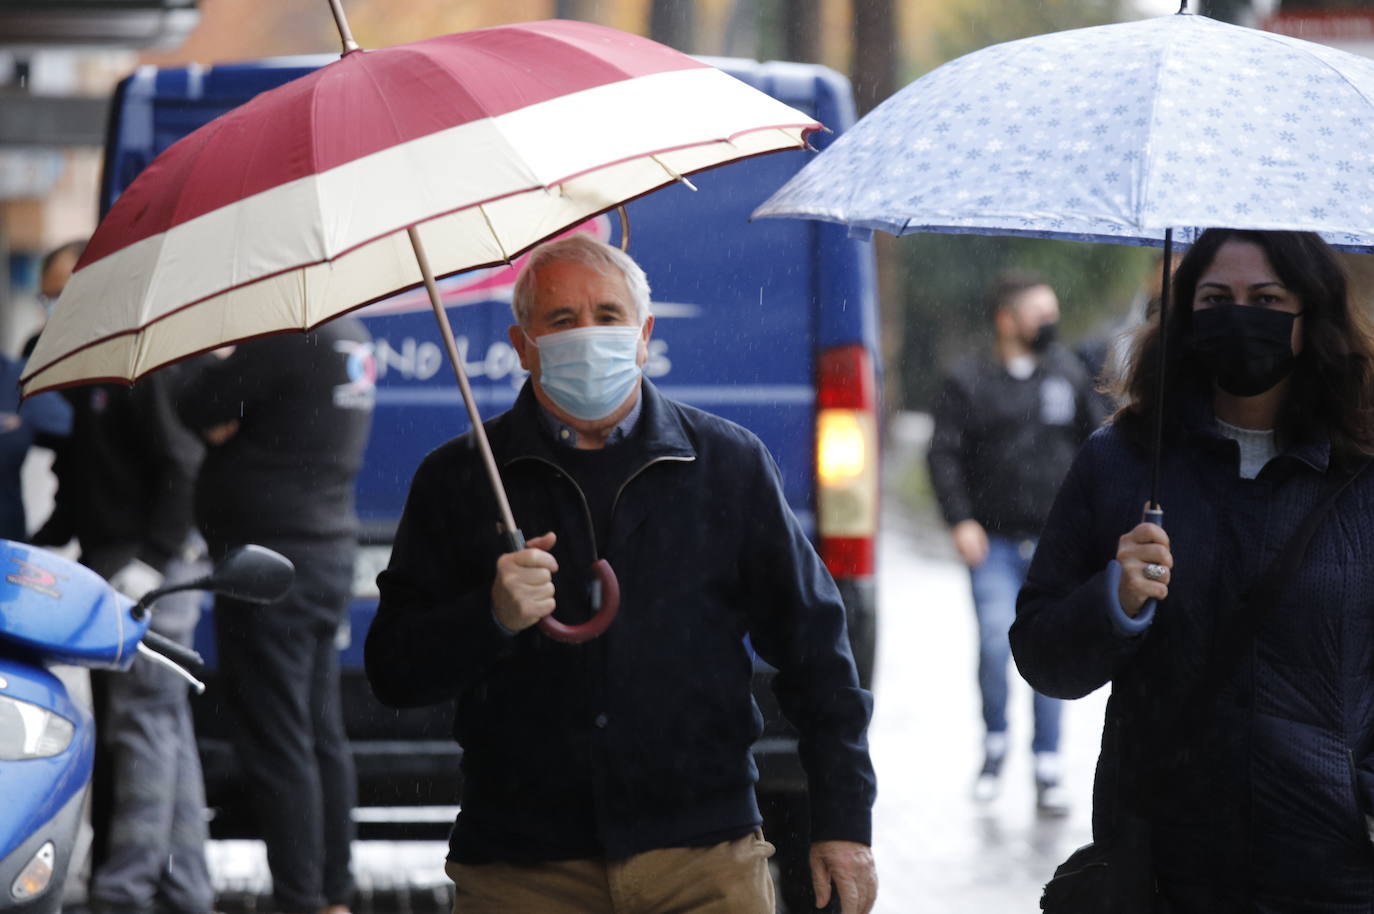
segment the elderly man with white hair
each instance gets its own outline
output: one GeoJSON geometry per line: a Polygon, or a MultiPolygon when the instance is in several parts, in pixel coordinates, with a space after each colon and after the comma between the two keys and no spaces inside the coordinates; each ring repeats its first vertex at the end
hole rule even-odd
{"type": "Polygon", "coordinates": [[[510,338],[530,376],[512,409],[485,424],[516,518],[535,535],[521,551],[506,552],[493,522],[497,510],[469,435],[450,441],[427,456],[415,475],[387,571],[379,576],[380,606],[366,643],[366,669],[375,693],[387,705],[412,706],[458,698],[454,734],[463,747],[464,788],[446,869],[456,885],[455,912],[773,912],[774,903],[749,747],[761,733],[761,716],[752,699],[750,645],[779,671],[774,683],[781,707],[800,733],[800,752],[810,785],[812,871],[820,904],[837,894],[844,914],[867,914],[877,893],[870,842],[875,780],[865,741],[872,697],[858,685],[838,591],[784,500],[776,466],[759,439],[741,427],[663,396],[641,374],[654,324],[645,274],[624,252],[584,236],[572,236],[536,248],[516,283],[510,338]],[[566,623],[591,615],[594,561],[607,558],[619,574],[621,612],[602,637],[579,644],[555,643],[535,627],[554,611],[566,623]]]}

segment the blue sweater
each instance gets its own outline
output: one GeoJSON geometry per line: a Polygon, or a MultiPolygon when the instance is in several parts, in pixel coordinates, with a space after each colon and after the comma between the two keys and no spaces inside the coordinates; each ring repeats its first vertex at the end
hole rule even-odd
{"type": "Polygon", "coordinates": [[[1296,442],[1251,481],[1238,477],[1238,446],[1217,433],[1210,416],[1196,413],[1166,443],[1160,493],[1175,562],[1169,596],[1135,633],[1123,627],[1109,568],[1121,535],[1138,525],[1149,487],[1145,456],[1119,425],[1096,432],[1077,457],[1053,508],[1019,601],[1011,642],[1018,667],[1034,689],[1070,700],[1112,683],[1094,792],[1094,835],[1111,834],[1118,811],[1143,814],[1151,821],[1156,875],[1162,885],[1186,894],[1200,910],[1374,912],[1374,859],[1363,816],[1374,807],[1374,474],[1365,473],[1344,495],[1314,536],[1301,569],[1280,595],[1243,660],[1206,707],[1189,746],[1167,753],[1174,740],[1158,731],[1178,725],[1184,703],[1244,607],[1247,591],[1278,558],[1299,525],[1333,484],[1327,441],[1296,442]]]}
{"type": "MultiPolygon", "coordinates": [[[[496,534],[497,512],[473,444],[466,435],[431,452],[416,473],[387,570],[379,577],[380,605],[366,642],[366,671],[378,699],[393,706],[420,705],[458,696],[454,735],[463,747],[464,788],[449,857],[460,862],[626,856],[654,848],[698,844],[715,836],[744,833],[759,824],[750,747],[762,731],[762,718],[750,695],[752,664],[745,638],[779,671],[773,683],[783,712],[800,732],[800,753],[810,784],[813,838],[868,842],[875,781],[865,742],[872,697],[859,686],[847,639],[843,603],[830,577],[785,502],[776,467],[758,438],[735,424],[663,398],[645,381],[643,413],[631,438],[615,447],[639,450],[613,504],[606,542],[594,544],[620,577],[620,614],[603,637],[581,645],[557,644],[533,628],[508,637],[493,620],[489,593],[501,547],[496,534]]],[[[540,426],[537,403],[528,384],[511,410],[485,424],[518,522],[529,537],[555,531],[557,617],[567,623],[587,618],[589,569],[596,556],[587,507],[540,426]]]]}

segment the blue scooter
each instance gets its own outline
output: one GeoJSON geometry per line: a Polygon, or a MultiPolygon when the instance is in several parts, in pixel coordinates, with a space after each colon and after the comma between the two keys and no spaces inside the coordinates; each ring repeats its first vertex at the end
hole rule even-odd
{"type": "Polygon", "coordinates": [[[92,769],[95,735],[92,716],[73,702],[62,682],[48,668],[55,663],[118,671],[127,670],[139,653],[174,670],[200,692],[203,661],[197,653],[148,629],[152,606],[162,595],[185,590],[207,590],[249,602],[271,603],[289,591],[295,572],[289,560],[261,546],[243,546],[228,555],[208,577],[160,587],[136,602],[115,591],[103,578],[82,566],[45,550],[0,539],[0,913],[49,914],[61,909],[63,885],[76,841],[92,769]]]}

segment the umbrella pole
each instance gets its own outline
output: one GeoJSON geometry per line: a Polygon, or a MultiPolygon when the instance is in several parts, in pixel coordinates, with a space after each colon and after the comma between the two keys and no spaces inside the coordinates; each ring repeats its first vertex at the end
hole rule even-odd
{"type": "Polygon", "coordinates": [[[446,311],[443,306],[427,256],[416,227],[412,226],[407,230],[444,342],[450,360],[456,374],[462,396],[501,517],[502,532],[513,552],[524,548],[523,536],[517,527],[475,401],[446,311]]]}
{"type": "Polygon", "coordinates": [[[341,0],[328,0],[340,35],[343,48],[342,56],[361,49],[353,36],[341,4],[341,0]]]}
{"type": "Polygon", "coordinates": [[[1157,379],[1150,481],[1149,505],[1143,521],[1163,525],[1163,512],[1158,500],[1160,468],[1163,439],[1164,403],[1166,384],[1167,358],[1166,350],[1168,312],[1171,294],[1172,229],[1166,229],[1164,240],[1159,318],[1157,379]]]}

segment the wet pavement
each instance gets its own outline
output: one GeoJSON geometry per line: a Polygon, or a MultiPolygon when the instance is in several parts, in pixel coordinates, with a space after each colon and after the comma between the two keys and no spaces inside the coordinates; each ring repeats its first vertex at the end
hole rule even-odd
{"type": "MultiPolygon", "coordinates": [[[[1105,691],[1068,705],[1063,718],[1065,783],[1074,804],[1070,816],[1046,820],[1035,813],[1030,754],[1030,693],[1017,679],[1010,706],[1011,743],[1001,798],[981,808],[971,798],[971,784],[981,760],[981,727],[975,675],[975,632],[966,570],[955,561],[934,521],[913,519],[894,504],[887,505],[879,559],[880,634],[872,749],[879,778],[879,798],[875,813],[875,850],[881,882],[877,913],[890,914],[1038,911],[1039,890],[1060,860],[1089,838],[1090,792],[1105,691]]],[[[358,842],[355,853],[361,912],[443,911],[448,886],[442,872],[443,843],[358,842]]],[[[220,907],[233,910],[271,910],[265,898],[254,898],[268,886],[262,845],[252,842],[213,842],[210,862],[219,889],[237,901],[220,907]]]]}
{"type": "Polygon", "coordinates": [[[967,570],[932,544],[928,529],[915,529],[913,520],[888,507],[879,559],[880,636],[871,745],[879,780],[874,839],[880,879],[878,911],[886,914],[1038,911],[1039,890],[1061,860],[1090,838],[1090,796],[1106,690],[1065,706],[1063,721],[1064,784],[1073,803],[1069,817],[1053,819],[1036,814],[1030,752],[1031,692],[1016,678],[1009,703],[1010,746],[999,799],[982,807],[971,799],[971,788],[982,759],[982,729],[975,673],[976,639],[967,570]]]}

